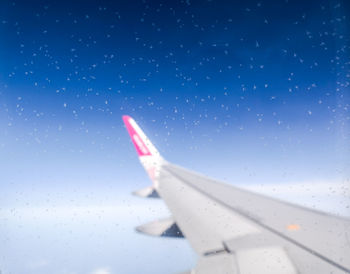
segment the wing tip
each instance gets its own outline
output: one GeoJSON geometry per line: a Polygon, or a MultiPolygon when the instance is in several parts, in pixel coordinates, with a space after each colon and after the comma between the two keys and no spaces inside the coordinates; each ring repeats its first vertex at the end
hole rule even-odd
{"type": "Polygon", "coordinates": [[[147,145],[147,143],[146,138],[144,134],[133,119],[133,118],[127,115],[123,115],[122,118],[124,122],[126,128],[134,145],[138,155],[141,156],[152,156],[152,153],[150,148],[150,144],[147,145]]]}
{"type": "Polygon", "coordinates": [[[132,120],[132,117],[128,115],[122,115],[122,120],[123,118],[124,123],[128,123],[131,118],[132,120]]]}

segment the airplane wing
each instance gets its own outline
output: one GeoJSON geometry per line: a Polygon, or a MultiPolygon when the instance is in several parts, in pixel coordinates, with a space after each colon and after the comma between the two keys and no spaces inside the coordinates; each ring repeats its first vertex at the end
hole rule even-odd
{"type": "Polygon", "coordinates": [[[265,273],[273,274],[288,273],[350,273],[350,220],[303,207],[248,191],[219,182],[165,161],[133,119],[128,116],[123,116],[123,120],[138,154],[140,161],[154,184],[143,192],[145,198],[147,193],[154,193],[163,199],[172,214],[171,218],[142,226],[137,230],[153,235],[163,236],[167,233],[185,237],[199,257],[197,264],[190,273],[238,273],[242,274],[265,273]]]}

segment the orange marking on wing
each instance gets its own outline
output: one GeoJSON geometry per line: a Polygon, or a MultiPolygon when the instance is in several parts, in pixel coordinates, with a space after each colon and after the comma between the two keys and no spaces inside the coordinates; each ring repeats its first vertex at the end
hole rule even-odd
{"type": "Polygon", "coordinates": [[[287,229],[293,231],[295,231],[300,230],[300,226],[297,224],[289,224],[288,226],[287,224],[287,229]]]}

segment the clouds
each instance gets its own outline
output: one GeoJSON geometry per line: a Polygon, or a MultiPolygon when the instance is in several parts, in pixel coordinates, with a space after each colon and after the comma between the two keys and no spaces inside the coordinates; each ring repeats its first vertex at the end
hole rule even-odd
{"type": "Polygon", "coordinates": [[[43,258],[41,259],[29,261],[27,265],[29,269],[33,270],[40,269],[46,267],[50,264],[50,261],[46,259],[43,258]]]}
{"type": "Polygon", "coordinates": [[[107,267],[102,267],[98,268],[92,272],[90,273],[93,274],[112,274],[111,270],[107,267]]]}
{"type": "MultiPolygon", "coordinates": [[[[50,261],[46,259],[42,258],[43,259],[33,260],[28,262],[27,265],[29,271],[43,271],[46,267],[50,266],[50,261]]],[[[99,267],[90,272],[92,274],[113,274],[113,273],[109,267],[99,267]]],[[[72,271],[68,271],[64,270],[64,273],[77,273],[79,272],[72,271]]]]}

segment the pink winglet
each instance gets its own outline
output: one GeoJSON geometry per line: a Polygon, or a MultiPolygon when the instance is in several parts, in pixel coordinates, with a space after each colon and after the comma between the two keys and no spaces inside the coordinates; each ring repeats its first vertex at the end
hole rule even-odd
{"type": "Polygon", "coordinates": [[[151,153],[142,139],[142,138],[137,131],[137,130],[133,125],[133,124],[137,125],[136,124],[132,118],[129,116],[125,115],[122,117],[125,124],[127,130],[131,138],[134,145],[139,156],[149,156],[153,155],[151,153]]]}

